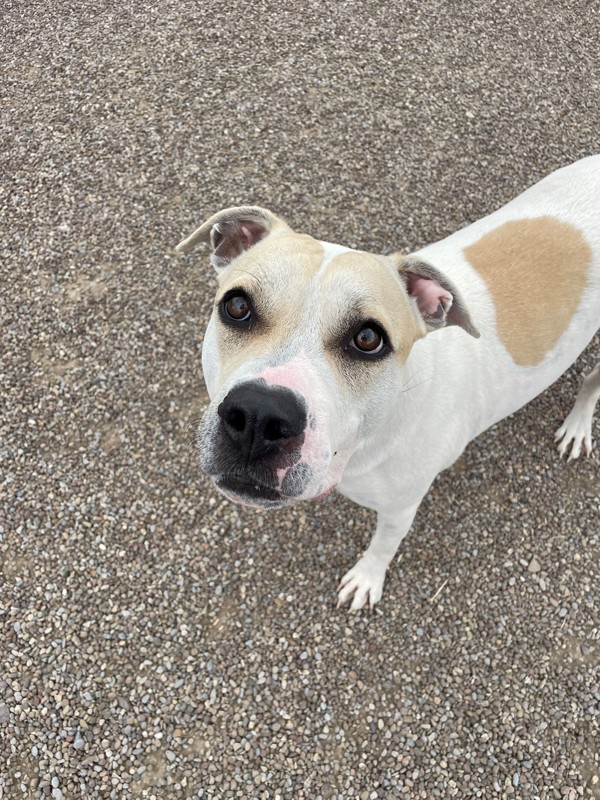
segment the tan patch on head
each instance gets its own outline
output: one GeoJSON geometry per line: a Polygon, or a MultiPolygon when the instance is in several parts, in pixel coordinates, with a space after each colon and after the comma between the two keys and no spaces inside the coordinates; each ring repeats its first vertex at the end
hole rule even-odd
{"type": "Polygon", "coordinates": [[[398,275],[397,265],[389,258],[358,251],[341,252],[324,263],[325,249],[321,243],[309,236],[282,229],[266,237],[219,274],[219,300],[229,290],[240,288],[250,296],[256,312],[256,325],[248,330],[239,330],[218,319],[219,331],[217,340],[220,362],[220,380],[226,382],[246,364],[274,361],[293,354],[293,347],[300,344],[318,358],[322,352],[331,365],[339,384],[357,390],[363,388],[379,374],[378,364],[390,363],[387,359],[372,363],[348,356],[343,345],[353,326],[369,319],[375,320],[387,331],[395,358],[404,364],[414,342],[424,334],[398,275]],[[287,354],[284,349],[291,342],[292,350],[287,354]]]}
{"type": "Polygon", "coordinates": [[[221,329],[217,344],[225,380],[245,363],[255,360],[269,353],[274,353],[299,326],[306,303],[306,287],[321,265],[324,253],[322,244],[308,235],[296,233],[288,228],[282,228],[269,235],[234,261],[231,267],[224,269],[219,276],[219,298],[232,288],[241,288],[252,297],[260,323],[249,333],[226,327],[220,321],[221,329]]]}
{"type": "Polygon", "coordinates": [[[586,282],[591,260],[591,249],[580,230],[553,217],[544,217],[510,221],[501,225],[464,250],[465,256],[486,282],[495,304],[498,336],[516,364],[523,366],[532,366],[540,362],[555,345],[568,326],[578,307],[586,282]]]}
{"type": "Polygon", "coordinates": [[[350,309],[355,306],[360,309],[364,319],[372,318],[383,326],[390,337],[392,346],[404,362],[415,341],[422,336],[415,314],[394,266],[390,267],[386,257],[358,251],[341,253],[332,260],[323,279],[323,295],[337,300],[329,306],[332,313],[332,324],[344,308],[350,309]]]}
{"type": "MultiPolygon", "coordinates": [[[[323,274],[319,289],[320,296],[328,299],[321,311],[323,316],[322,329],[325,354],[340,392],[348,392],[355,396],[364,396],[380,383],[382,372],[404,364],[415,341],[423,335],[395,267],[387,257],[357,251],[340,253],[331,260],[323,274]],[[360,322],[371,319],[380,324],[388,335],[394,354],[384,358],[371,360],[367,358],[353,357],[340,344],[360,322]]],[[[390,388],[386,382],[386,392],[390,388]]]]}
{"type": "Polygon", "coordinates": [[[323,259],[324,251],[321,243],[308,235],[296,233],[285,226],[276,229],[253,247],[239,256],[230,267],[224,269],[219,275],[219,282],[221,289],[226,290],[235,286],[245,286],[247,279],[255,279],[257,283],[262,283],[275,289],[284,283],[289,287],[305,285],[317,271],[323,259]]]}

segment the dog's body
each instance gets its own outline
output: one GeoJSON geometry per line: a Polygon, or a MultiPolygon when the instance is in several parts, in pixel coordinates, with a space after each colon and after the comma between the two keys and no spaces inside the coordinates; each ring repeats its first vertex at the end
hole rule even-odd
{"type": "MultiPolygon", "coordinates": [[[[235,501],[270,507],[324,495],[336,487],[351,499],[378,512],[377,530],[365,554],[342,580],[338,598],[356,608],[380,600],[386,569],[411,524],[420,502],[438,473],[453,463],[471,439],[539,394],[564,372],[589,343],[600,324],[600,156],[593,156],[553,173],[495,213],[410,256],[374,256],[296,234],[269,211],[251,207],[229,209],[214,216],[178,247],[185,252],[199,241],[210,241],[221,288],[203,347],[203,367],[211,400],[200,431],[201,461],[222,491],[235,501]]],[[[600,363],[585,380],[572,412],[558,432],[560,452],[578,456],[582,446],[590,453],[592,416],[600,391],[600,363]]]]}

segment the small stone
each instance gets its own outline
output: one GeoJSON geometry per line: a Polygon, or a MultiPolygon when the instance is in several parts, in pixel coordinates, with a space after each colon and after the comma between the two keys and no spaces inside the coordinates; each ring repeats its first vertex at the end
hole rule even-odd
{"type": "Polygon", "coordinates": [[[534,555],[529,562],[527,568],[529,572],[533,574],[538,573],[541,569],[541,565],[538,559],[534,555]]]}

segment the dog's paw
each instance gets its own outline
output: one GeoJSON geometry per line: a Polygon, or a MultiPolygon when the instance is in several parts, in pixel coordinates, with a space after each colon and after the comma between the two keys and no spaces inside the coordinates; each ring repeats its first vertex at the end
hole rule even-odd
{"type": "Polygon", "coordinates": [[[387,566],[378,559],[366,553],[342,579],[338,587],[338,608],[350,602],[350,610],[358,610],[368,604],[371,609],[381,599],[387,566]]]}
{"type": "Polygon", "coordinates": [[[578,458],[581,453],[582,445],[588,457],[592,451],[592,428],[591,419],[584,415],[578,413],[574,413],[575,409],[566,417],[564,424],[557,430],[554,441],[559,442],[558,447],[558,451],[561,458],[570,451],[568,458],[569,462],[578,458]]]}

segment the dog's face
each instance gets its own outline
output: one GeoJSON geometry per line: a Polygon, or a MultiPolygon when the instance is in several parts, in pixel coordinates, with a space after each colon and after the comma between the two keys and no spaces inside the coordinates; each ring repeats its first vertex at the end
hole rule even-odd
{"type": "Polygon", "coordinates": [[[204,374],[211,401],[198,432],[201,464],[230,500],[272,508],[325,495],[336,486],[351,455],[374,428],[384,424],[404,380],[404,366],[414,342],[429,330],[449,324],[472,326],[453,288],[430,267],[398,256],[378,256],[324,243],[293,231],[279,219],[263,209],[248,207],[226,210],[212,218],[178,247],[185,252],[198,241],[211,241],[219,285],[214,308],[204,340],[202,358],[204,374]]]}

